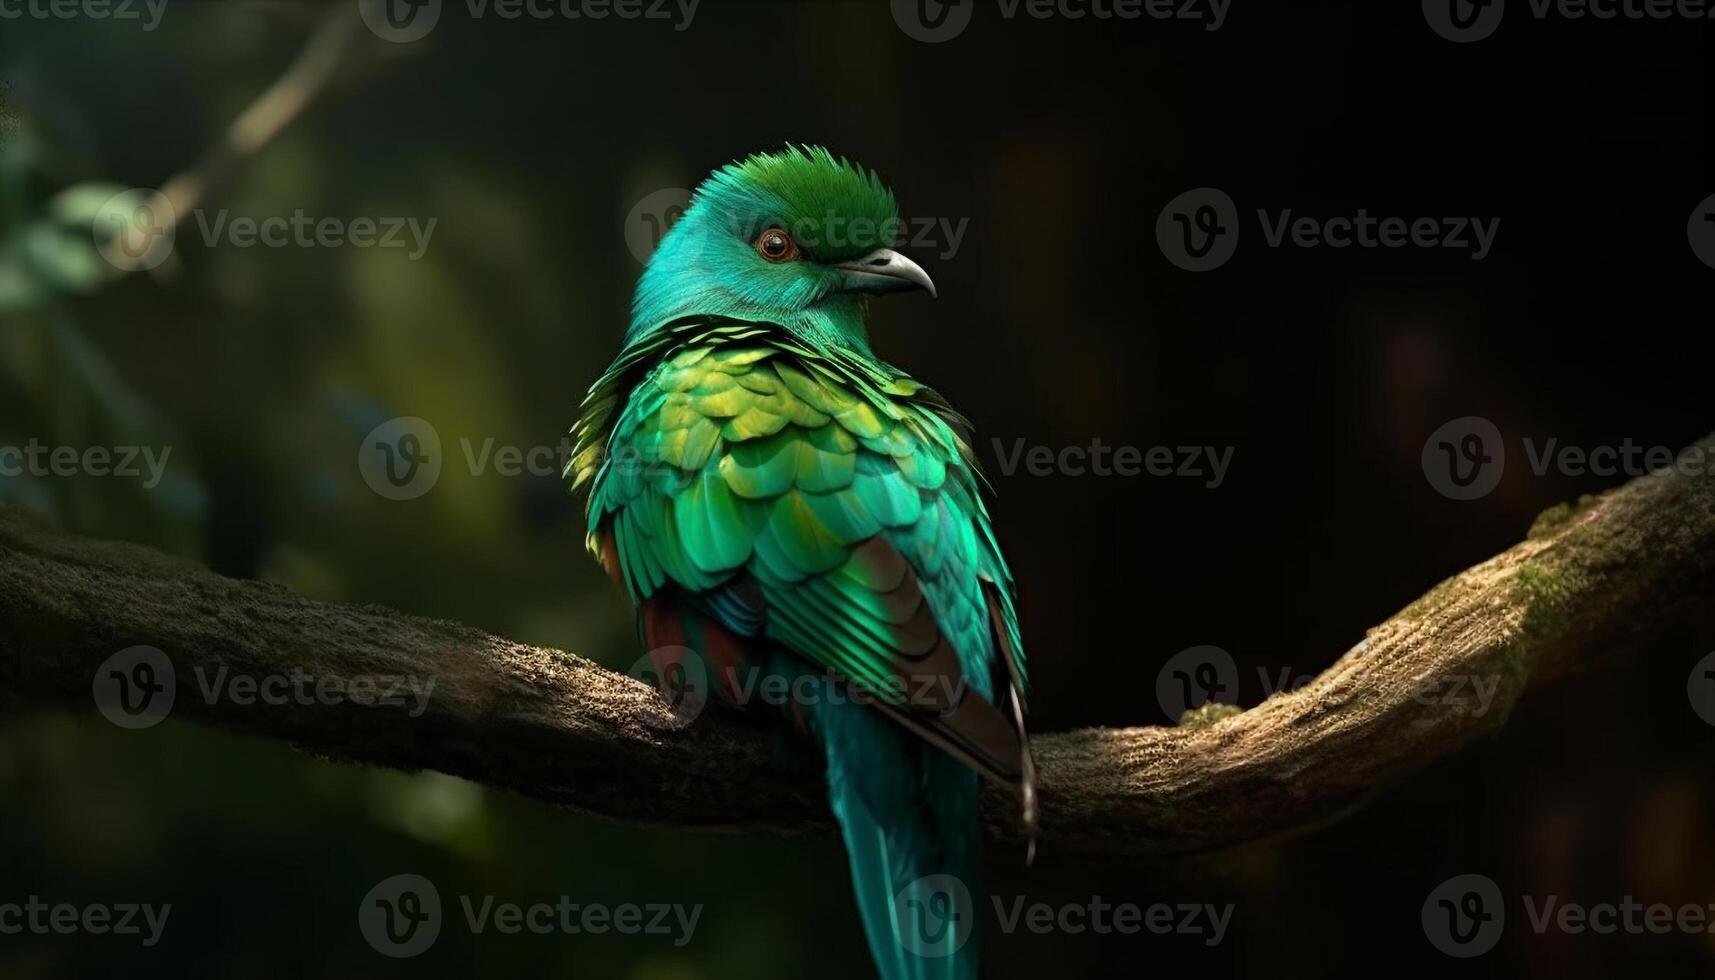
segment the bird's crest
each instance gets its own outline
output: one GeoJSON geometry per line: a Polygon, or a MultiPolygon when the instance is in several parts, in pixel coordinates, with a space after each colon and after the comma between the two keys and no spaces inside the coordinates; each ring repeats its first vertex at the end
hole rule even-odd
{"type": "Polygon", "coordinates": [[[876,173],[818,146],[788,146],[780,152],[756,154],[717,170],[698,188],[691,207],[714,210],[739,221],[778,223],[792,233],[806,254],[818,261],[838,261],[858,257],[878,247],[894,244],[902,227],[895,198],[876,173]]]}

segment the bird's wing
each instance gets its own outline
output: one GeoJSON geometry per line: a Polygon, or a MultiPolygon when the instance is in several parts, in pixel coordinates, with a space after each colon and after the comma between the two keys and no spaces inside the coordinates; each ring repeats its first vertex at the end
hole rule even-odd
{"type": "MultiPolygon", "coordinates": [[[[639,604],[674,588],[696,596],[720,595],[739,586],[761,606],[765,636],[871,694],[877,706],[986,774],[1012,785],[1028,784],[1030,765],[1022,737],[1024,669],[1010,582],[981,500],[977,472],[954,416],[932,392],[893,371],[840,353],[809,350],[770,328],[730,323],[683,330],[677,344],[643,354],[632,367],[616,367],[618,390],[651,354],[664,355],[636,380],[605,444],[572,470],[589,473],[591,544],[606,560],[639,604]]],[[[621,395],[592,395],[605,423],[621,395]]]]}

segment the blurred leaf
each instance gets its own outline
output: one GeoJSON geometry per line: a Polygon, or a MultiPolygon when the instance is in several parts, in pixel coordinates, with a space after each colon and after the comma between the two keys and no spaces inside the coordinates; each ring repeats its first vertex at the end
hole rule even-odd
{"type": "Polygon", "coordinates": [[[74,186],[57,195],[47,203],[46,214],[26,223],[0,243],[0,312],[9,312],[44,305],[67,294],[88,294],[116,276],[116,269],[103,258],[96,245],[95,230],[111,201],[126,189],[114,184],[92,183],[74,186]]]}

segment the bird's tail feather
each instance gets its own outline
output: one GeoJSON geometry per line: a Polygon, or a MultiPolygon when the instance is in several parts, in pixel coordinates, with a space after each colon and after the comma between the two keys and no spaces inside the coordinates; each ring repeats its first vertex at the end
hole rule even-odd
{"type": "Polygon", "coordinates": [[[978,868],[977,776],[970,769],[867,706],[849,703],[824,706],[816,711],[816,727],[826,747],[831,804],[843,830],[857,902],[874,960],[883,980],[974,980],[978,974],[981,955],[978,868]]]}

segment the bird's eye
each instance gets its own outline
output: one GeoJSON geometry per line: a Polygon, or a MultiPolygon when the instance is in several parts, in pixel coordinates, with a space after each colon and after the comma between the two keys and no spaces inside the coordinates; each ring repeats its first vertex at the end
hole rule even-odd
{"type": "Polygon", "coordinates": [[[785,231],[776,227],[770,227],[762,232],[755,241],[755,248],[762,257],[772,262],[785,262],[799,257],[800,253],[797,245],[785,231]]]}

